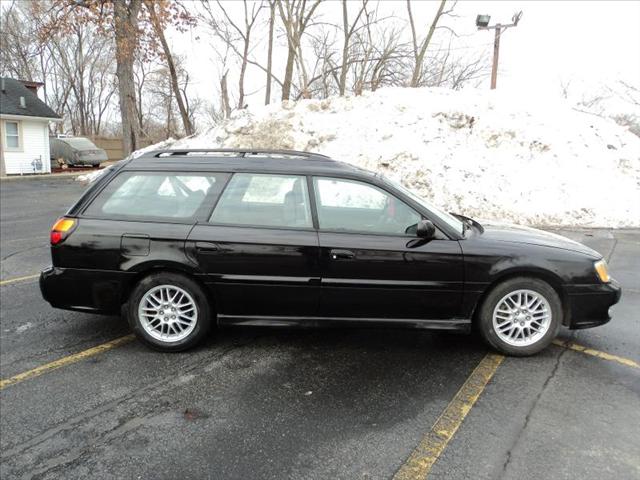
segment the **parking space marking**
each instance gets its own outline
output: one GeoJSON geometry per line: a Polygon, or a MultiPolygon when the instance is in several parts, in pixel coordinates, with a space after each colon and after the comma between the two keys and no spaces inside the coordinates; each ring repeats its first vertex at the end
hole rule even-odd
{"type": "Polygon", "coordinates": [[[438,418],[430,430],[423,438],[419,444],[394,476],[394,480],[413,480],[426,478],[435,463],[457,431],[467,415],[478,399],[504,359],[503,355],[489,353],[480,362],[438,418]]]}
{"type": "Polygon", "coordinates": [[[59,359],[27,371],[6,379],[0,380],[0,390],[28,379],[36,377],[55,369],[71,364],[107,351],[132,341],[136,337],[132,334],[124,336],[71,355],[59,359]]]}
{"type": "Polygon", "coordinates": [[[556,339],[552,342],[556,345],[589,355],[602,359],[614,362],[633,368],[640,369],[640,364],[634,360],[612,354],[594,349],[568,341],[556,339]]]}
{"type": "Polygon", "coordinates": [[[24,281],[33,279],[37,278],[41,274],[33,274],[35,275],[30,275],[19,277],[9,279],[0,281],[0,286],[8,285],[9,284],[24,281]]]}

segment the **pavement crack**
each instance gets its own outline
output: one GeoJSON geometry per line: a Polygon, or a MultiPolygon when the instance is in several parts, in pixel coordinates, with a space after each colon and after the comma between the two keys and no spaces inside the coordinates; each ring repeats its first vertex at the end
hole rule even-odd
{"type": "MultiPolygon", "coordinates": [[[[173,387],[179,375],[172,374],[163,377],[144,387],[132,391],[120,398],[109,401],[73,418],[68,419],[30,439],[9,448],[5,448],[0,458],[4,462],[12,458],[23,458],[32,456],[26,454],[29,450],[38,449],[48,441],[55,441],[55,435],[66,435],[92,419],[136,399],[151,396],[173,387]]],[[[30,476],[41,475],[73,463],[88,452],[98,447],[102,440],[112,440],[112,435],[116,436],[125,421],[105,431],[97,432],[81,446],[70,448],[62,455],[47,459],[42,459],[39,465],[31,463],[28,467],[30,471],[30,476]]],[[[233,351],[243,348],[255,341],[260,336],[250,337],[247,341],[232,344],[212,357],[208,356],[199,361],[179,370],[181,375],[202,369],[202,367],[213,362],[218,362],[233,351]]]]}
{"type": "Polygon", "coordinates": [[[15,251],[1,258],[0,261],[4,261],[14,256],[28,251],[37,249],[42,248],[46,246],[46,244],[42,244],[40,245],[34,246],[15,251]]]}
{"type": "Polygon", "coordinates": [[[550,383],[555,377],[559,369],[563,357],[568,350],[566,349],[562,349],[556,358],[554,366],[551,372],[543,384],[540,390],[534,399],[521,427],[518,432],[515,439],[506,454],[506,457],[502,467],[501,473],[499,478],[504,478],[512,459],[512,453],[518,445],[523,434],[527,428],[534,412],[542,396],[550,383]]]}

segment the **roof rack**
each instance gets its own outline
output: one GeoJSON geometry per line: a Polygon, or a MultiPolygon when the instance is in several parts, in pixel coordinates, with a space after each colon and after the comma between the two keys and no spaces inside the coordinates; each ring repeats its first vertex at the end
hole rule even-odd
{"type": "Polygon", "coordinates": [[[325,160],[331,160],[331,158],[325,155],[317,153],[289,150],[250,149],[215,148],[213,149],[172,149],[152,151],[137,158],[151,157],[156,158],[162,158],[180,156],[189,156],[195,154],[203,155],[232,154],[236,156],[244,158],[248,156],[269,156],[292,157],[313,158],[325,160]]]}

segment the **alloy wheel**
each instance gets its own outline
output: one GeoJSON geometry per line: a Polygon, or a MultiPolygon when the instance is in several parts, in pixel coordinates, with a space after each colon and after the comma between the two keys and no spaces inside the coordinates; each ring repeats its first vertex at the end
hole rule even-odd
{"type": "Polygon", "coordinates": [[[152,288],[144,294],[139,303],[138,312],[141,325],[150,336],[159,341],[170,343],[177,342],[187,337],[195,329],[198,319],[198,312],[196,303],[191,295],[183,289],[174,285],[160,285],[152,288]]]}
{"type": "Polygon", "coordinates": [[[518,347],[528,346],[534,344],[544,337],[551,324],[552,318],[552,312],[548,300],[541,294],[535,291],[526,289],[521,289],[507,293],[496,305],[493,312],[492,321],[495,333],[502,341],[510,345],[518,347]]]}

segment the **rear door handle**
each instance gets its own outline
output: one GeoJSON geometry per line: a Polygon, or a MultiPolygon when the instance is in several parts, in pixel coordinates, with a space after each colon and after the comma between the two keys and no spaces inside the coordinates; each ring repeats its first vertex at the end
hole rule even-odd
{"type": "Polygon", "coordinates": [[[197,251],[202,252],[216,252],[220,251],[220,249],[218,245],[214,243],[208,242],[196,242],[195,245],[197,251]]]}
{"type": "Polygon", "coordinates": [[[340,249],[332,249],[330,252],[330,256],[332,260],[345,259],[351,259],[355,258],[355,254],[353,251],[340,249]]]}

